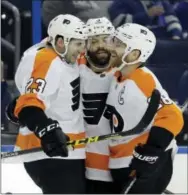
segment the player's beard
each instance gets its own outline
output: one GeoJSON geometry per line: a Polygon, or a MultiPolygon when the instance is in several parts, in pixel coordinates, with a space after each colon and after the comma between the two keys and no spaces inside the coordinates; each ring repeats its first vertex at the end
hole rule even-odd
{"type": "Polygon", "coordinates": [[[122,56],[119,56],[115,50],[111,51],[112,53],[111,52],[111,57],[110,64],[111,62],[111,67],[119,67],[122,63],[122,56]]]}
{"type": "Polygon", "coordinates": [[[87,54],[90,60],[94,63],[96,67],[102,68],[106,67],[109,63],[111,55],[112,54],[108,51],[104,49],[99,49],[96,51],[87,51],[87,54]]]}

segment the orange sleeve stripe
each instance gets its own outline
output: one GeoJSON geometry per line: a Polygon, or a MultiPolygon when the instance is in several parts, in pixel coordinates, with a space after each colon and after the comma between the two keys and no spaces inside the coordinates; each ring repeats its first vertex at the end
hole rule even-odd
{"type": "MultiPolygon", "coordinates": [[[[39,137],[38,139],[34,133],[32,133],[27,135],[23,135],[19,133],[16,140],[16,146],[20,147],[22,150],[34,148],[39,147],[41,147],[41,143],[39,137]]],[[[70,140],[73,140],[85,138],[85,133],[80,133],[78,134],[67,134],[70,138],[70,140]]],[[[85,145],[81,145],[76,147],[74,148],[81,148],[85,147],[85,145]]]]}
{"type": "Polygon", "coordinates": [[[68,133],[67,135],[69,136],[70,140],[74,140],[83,139],[85,138],[85,132],[80,132],[82,133],[74,134],[68,133]]]}
{"type": "MultiPolygon", "coordinates": [[[[57,55],[52,49],[48,48],[44,48],[38,52],[35,58],[35,60],[33,70],[31,76],[34,80],[39,78],[45,80],[45,78],[50,67],[51,63],[57,56],[57,55]]],[[[17,101],[16,107],[14,113],[17,118],[19,113],[21,111],[23,107],[31,106],[35,106],[40,108],[44,110],[45,108],[45,107],[41,100],[39,100],[36,94],[28,93],[30,94],[25,94],[21,96],[20,97],[17,101]]],[[[35,82],[33,82],[33,83],[30,87],[30,89],[36,89],[36,87],[37,87],[35,82]]]]}
{"type": "Polygon", "coordinates": [[[86,167],[91,168],[102,170],[109,170],[108,166],[109,162],[109,156],[107,155],[98,154],[96,153],[86,152],[86,167]]]}
{"type": "Polygon", "coordinates": [[[26,107],[31,106],[35,106],[41,108],[43,110],[45,110],[45,106],[43,102],[39,99],[37,98],[37,94],[25,94],[23,95],[18,98],[14,112],[14,114],[17,118],[18,116],[18,115],[23,108],[26,107]]]}
{"type": "Polygon", "coordinates": [[[154,80],[151,74],[146,72],[143,70],[139,68],[140,69],[138,69],[128,78],[134,81],[142,92],[144,93],[146,97],[151,97],[152,91],[155,89],[156,85],[154,80]]]}
{"type": "Polygon", "coordinates": [[[30,149],[38,147],[41,147],[41,144],[40,139],[37,138],[33,132],[32,134],[26,135],[18,134],[17,138],[16,143],[15,145],[19,147],[22,150],[30,149]]]}
{"type": "MultiPolygon", "coordinates": [[[[72,134],[68,133],[67,135],[69,136],[70,140],[71,142],[71,140],[75,140],[84,139],[85,137],[85,132],[81,132],[83,133],[76,134],[72,134]]],[[[85,146],[85,144],[80,144],[82,145],[76,146],[74,147],[78,149],[79,148],[84,148],[85,146]]]]}
{"type": "Polygon", "coordinates": [[[147,133],[149,132],[145,133],[135,138],[127,143],[121,144],[114,146],[110,146],[110,157],[113,158],[118,158],[132,156],[133,151],[136,146],[140,143],[144,144],[147,141],[149,133],[147,133]]]}
{"type": "Polygon", "coordinates": [[[165,105],[159,110],[158,111],[156,117],[155,117],[153,126],[156,126],[167,129],[169,131],[175,136],[182,130],[184,123],[183,116],[180,110],[173,104],[171,105],[165,105]]]}

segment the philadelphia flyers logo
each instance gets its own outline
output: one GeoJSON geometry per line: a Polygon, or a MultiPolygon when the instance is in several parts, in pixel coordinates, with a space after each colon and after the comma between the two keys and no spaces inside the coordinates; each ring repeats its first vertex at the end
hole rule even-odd
{"type": "Polygon", "coordinates": [[[115,108],[115,107],[110,105],[106,105],[106,108],[104,113],[104,117],[108,119],[110,121],[111,129],[115,131],[115,132],[119,132],[123,131],[124,126],[124,122],[122,117],[121,116],[115,108]]]}
{"type": "Polygon", "coordinates": [[[63,24],[70,24],[71,21],[67,19],[64,19],[63,22],[63,24]]]}

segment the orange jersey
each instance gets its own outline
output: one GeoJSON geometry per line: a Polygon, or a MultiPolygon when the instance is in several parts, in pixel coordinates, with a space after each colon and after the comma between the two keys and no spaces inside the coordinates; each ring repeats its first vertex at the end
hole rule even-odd
{"type": "MultiPolygon", "coordinates": [[[[60,59],[53,49],[49,48],[43,48],[38,51],[36,47],[27,52],[22,59],[17,70],[15,77],[15,81],[18,88],[21,94],[17,102],[15,110],[15,114],[17,117],[19,113],[24,107],[31,106],[35,106],[43,109],[48,117],[58,121],[64,133],[65,133],[69,136],[71,140],[80,139],[85,137],[85,132],[83,122],[83,118],[81,105],[80,98],[80,81],[79,68],[77,64],[68,64],[64,61],[60,59]]],[[[18,149],[26,149],[38,147],[40,146],[40,140],[30,130],[25,127],[21,127],[17,138],[16,147],[18,149]]],[[[85,149],[83,145],[81,147],[73,151],[69,151],[69,156],[66,158],[75,159],[81,159],[85,158],[85,149]]],[[[44,158],[48,157],[42,152],[32,158],[32,153],[29,160],[35,160],[44,158]]]]}
{"type": "MultiPolygon", "coordinates": [[[[128,167],[132,158],[132,153],[135,147],[139,143],[146,143],[151,126],[157,126],[168,130],[175,136],[180,132],[183,126],[183,119],[181,111],[169,97],[166,91],[162,87],[160,83],[153,73],[149,69],[144,67],[136,69],[128,78],[120,77],[119,81],[115,75],[113,80],[108,98],[107,103],[114,110],[112,114],[113,131],[126,131],[135,127],[139,122],[145,113],[148,106],[148,102],[154,89],[158,89],[161,94],[161,103],[157,112],[153,120],[149,126],[139,135],[135,135],[129,136],[119,139],[115,139],[111,140],[109,145],[110,151],[110,159],[109,168],[117,168],[128,167]]],[[[172,140],[172,148],[176,148],[175,140],[172,140]]]]}

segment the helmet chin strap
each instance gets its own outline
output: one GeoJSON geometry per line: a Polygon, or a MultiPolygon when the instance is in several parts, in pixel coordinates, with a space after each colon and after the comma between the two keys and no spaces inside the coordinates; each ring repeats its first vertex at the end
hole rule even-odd
{"type": "Polygon", "coordinates": [[[62,53],[58,52],[56,48],[54,47],[55,52],[56,52],[60,57],[65,59],[65,56],[67,52],[67,48],[66,48],[64,53],[62,53]]]}
{"type": "Polygon", "coordinates": [[[122,61],[122,64],[116,69],[120,71],[126,66],[129,66],[134,65],[140,62],[139,59],[136,60],[132,62],[126,63],[128,62],[122,61]]]}
{"type": "Polygon", "coordinates": [[[124,60],[128,55],[128,54],[132,52],[134,50],[131,50],[131,49],[127,47],[125,50],[124,56],[123,54],[121,61],[122,59],[122,64],[116,69],[119,71],[121,71],[125,66],[129,66],[134,65],[140,62],[140,57],[136,60],[132,62],[127,62],[124,60]]]}
{"type": "Polygon", "coordinates": [[[55,46],[53,46],[53,48],[57,54],[63,58],[65,58],[65,56],[67,53],[68,49],[68,45],[66,46],[65,47],[65,52],[63,53],[58,52],[55,46]]]}
{"type": "Polygon", "coordinates": [[[65,52],[63,53],[58,52],[55,45],[55,40],[53,40],[51,41],[53,48],[58,55],[63,58],[65,58],[65,55],[67,54],[69,42],[69,40],[66,44],[64,41],[65,47],[65,52]]]}

